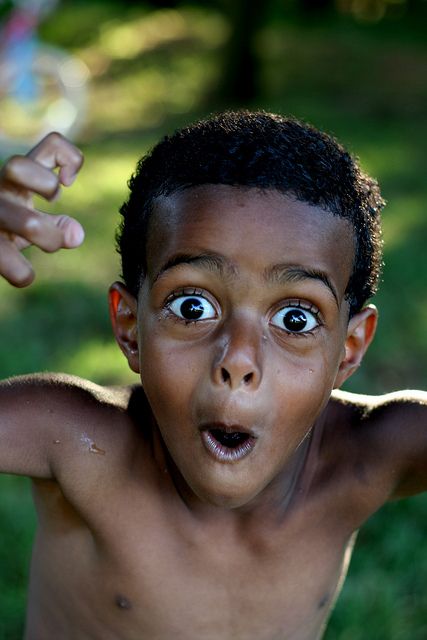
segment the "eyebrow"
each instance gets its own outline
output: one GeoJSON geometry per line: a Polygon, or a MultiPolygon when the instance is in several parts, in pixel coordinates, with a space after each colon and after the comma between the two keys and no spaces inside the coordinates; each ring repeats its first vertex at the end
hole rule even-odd
{"type": "MultiPolygon", "coordinates": [[[[181,265],[186,265],[190,264],[199,268],[205,269],[222,277],[235,277],[238,272],[234,264],[221,255],[214,253],[203,253],[199,254],[177,253],[165,262],[153,279],[153,285],[166,272],[181,265]]],[[[338,293],[326,272],[317,269],[306,267],[302,265],[294,265],[285,263],[275,265],[266,269],[263,275],[266,282],[272,284],[280,284],[301,282],[305,280],[315,280],[320,282],[325,285],[333,297],[339,309],[338,293]]]]}
{"type": "Polygon", "coordinates": [[[264,277],[266,281],[277,284],[293,282],[301,282],[305,280],[316,280],[321,282],[328,288],[334,299],[338,308],[340,307],[337,291],[326,272],[321,270],[307,267],[300,265],[278,264],[265,270],[264,277]]]}
{"type": "Polygon", "coordinates": [[[231,277],[235,276],[237,273],[235,266],[224,257],[215,253],[205,253],[197,254],[178,253],[172,256],[159,270],[153,280],[153,284],[167,271],[183,264],[190,264],[217,274],[222,277],[226,276],[231,277]]]}

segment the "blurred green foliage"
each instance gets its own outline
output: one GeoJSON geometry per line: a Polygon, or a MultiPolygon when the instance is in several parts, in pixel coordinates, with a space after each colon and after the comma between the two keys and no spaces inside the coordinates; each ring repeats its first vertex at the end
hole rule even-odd
{"type": "MultiPolygon", "coordinates": [[[[91,71],[90,106],[86,127],[79,141],[87,159],[78,182],[50,210],[76,215],[86,227],[87,239],[81,250],[48,256],[29,250],[37,272],[37,283],[26,292],[0,284],[0,376],[32,371],[59,370],[81,375],[102,383],[124,383],[135,380],[111,338],[106,303],[107,285],[118,277],[120,270],[113,246],[118,207],[126,195],[126,182],[139,156],[165,132],[216,109],[225,99],[218,95],[227,47],[233,28],[220,2],[154,10],[150,5],[65,1],[43,26],[43,39],[71,50],[85,61],[91,71]]],[[[378,394],[402,387],[427,388],[427,307],[425,277],[425,249],[427,238],[425,159],[427,132],[427,46],[420,26],[426,3],[415,3],[415,10],[408,11],[409,3],[352,0],[341,4],[341,12],[301,13],[296,3],[272,2],[254,37],[258,94],[248,106],[297,115],[332,133],[359,155],[363,166],[378,178],[389,203],[384,215],[385,261],[383,286],[375,301],[380,309],[380,330],[362,368],[347,385],[350,390],[378,394]]],[[[426,498],[422,496],[387,506],[361,530],[346,584],[326,634],[327,640],[424,640],[427,636],[427,597],[423,586],[427,575],[426,498]]],[[[0,586],[0,640],[16,640],[21,637],[31,539],[35,523],[26,479],[7,477],[1,479],[0,586]]]]}

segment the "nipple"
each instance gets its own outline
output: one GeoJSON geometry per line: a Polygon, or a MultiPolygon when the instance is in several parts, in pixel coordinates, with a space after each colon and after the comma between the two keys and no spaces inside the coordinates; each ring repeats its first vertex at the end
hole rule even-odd
{"type": "Polygon", "coordinates": [[[120,594],[118,594],[115,598],[115,603],[118,608],[128,610],[132,608],[132,605],[129,599],[124,596],[120,594]]]}

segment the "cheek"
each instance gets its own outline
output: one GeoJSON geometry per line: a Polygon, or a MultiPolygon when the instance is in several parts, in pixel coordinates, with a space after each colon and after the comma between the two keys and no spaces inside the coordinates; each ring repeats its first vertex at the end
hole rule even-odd
{"type": "Polygon", "coordinates": [[[335,357],[331,360],[330,355],[324,350],[319,350],[310,357],[298,358],[289,356],[281,361],[276,367],[271,380],[274,387],[273,396],[278,399],[278,409],[283,416],[292,414],[297,422],[305,426],[311,427],[314,421],[326,405],[330,397],[336,373],[335,357]]]}
{"type": "Polygon", "coordinates": [[[159,336],[152,332],[149,339],[141,340],[140,347],[140,362],[141,382],[153,410],[157,418],[173,414],[175,418],[182,417],[191,411],[192,399],[199,383],[204,377],[208,364],[206,350],[189,349],[184,343],[180,345],[170,342],[163,336],[159,336]]]}

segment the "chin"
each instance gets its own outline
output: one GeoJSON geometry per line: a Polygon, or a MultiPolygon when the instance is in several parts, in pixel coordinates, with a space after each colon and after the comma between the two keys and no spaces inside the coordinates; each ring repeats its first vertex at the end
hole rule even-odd
{"type": "Polygon", "coordinates": [[[247,506],[251,499],[246,497],[238,496],[210,495],[204,496],[204,501],[212,506],[227,510],[237,509],[242,507],[247,506]]]}
{"type": "Polygon", "coordinates": [[[207,501],[213,506],[219,507],[225,509],[234,509],[245,506],[249,501],[246,496],[235,496],[219,495],[211,496],[211,495],[207,497],[207,501]]]}
{"type": "Polygon", "coordinates": [[[192,489],[195,494],[202,502],[224,509],[235,509],[243,507],[247,505],[259,495],[261,489],[247,486],[239,486],[239,483],[226,483],[216,482],[214,486],[199,486],[192,489]]]}

